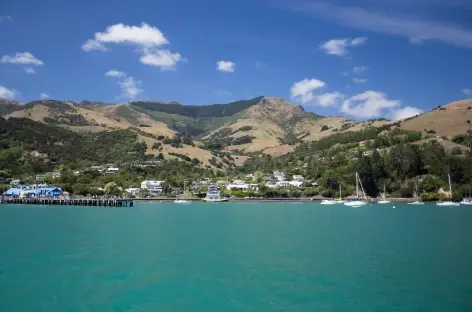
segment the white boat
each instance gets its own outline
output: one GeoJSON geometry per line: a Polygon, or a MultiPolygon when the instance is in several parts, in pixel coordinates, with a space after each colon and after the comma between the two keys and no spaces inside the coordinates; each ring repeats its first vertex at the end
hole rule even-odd
{"type": "Polygon", "coordinates": [[[331,199],[327,200],[323,200],[319,203],[322,205],[333,205],[338,204],[335,200],[331,199]]]}
{"type": "MultiPolygon", "coordinates": [[[[175,202],[173,203],[178,204],[189,204],[192,202],[184,199],[177,199],[173,201],[175,202]]],[[[184,197],[186,193],[186,181],[184,181],[184,197]]]]}
{"type": "Polygon", "coordinates": [[[461,201],[460,204],[463,205],[472,205],[472,200],[470,199],[465,199],[461,201]]]}
{"type": "MultiPolygon", "coordinates": [[[[418,200],[415,201],[407,204],[410,205],[424,205],[424,203],[418,200]]],[[[417,182],[416,184],[415,182],[415,197],[418,198],[417,182]]]]}
{"type": "Polygon", "coordinates": [[[411,202],[407,204],[409,205],[424,205],[424,203],[422,202],[417,200],[418,201],[411,202]]]}
{"type": "Polygon", "coordinates": [[[206,197],[203,200],[203,201],[208,202],[226,202],[230,199],[223,197],[221,197],[217,186],[210,186],[207,191],[206,197]]]}
{"type": "Polygon", "coordinates": [[[356,171],[356,198],[345,202],[344,205],[357,208],[367,205],[367,198],[364,191],[362,184],[359,177],[358,173],[356,171]],[[360,200],[359,195],[359,185],[362,192],[365,201],[360,200]]]}
{"type": "MultiPolygon", "coordinates": [[[[458,206],[461,204],[459,203],[454,202],[451,200],[450,201],[440,202],[439,202],[435,205],[440,206],[458,206]]],[[[450,176],[448,173],[448,180],[449,184],[450,194],[451,199],[452,199],[452,189],[450,176]]]]}
{"type": "Polygon", "coordinates": [[[189,204],[192,202],[187,200],[181,199],[177,199],[173,201],[175,202],[173,203],[178,204],[189,204]]]}
{"type": "Polygon", "coordinates": [[[388,204],[392,202],[388,200],[386,198],[386,188],[384,183],[384,192],[382,196],[383,199],[380,200],[376,203],[381,204],[388,204]]]}

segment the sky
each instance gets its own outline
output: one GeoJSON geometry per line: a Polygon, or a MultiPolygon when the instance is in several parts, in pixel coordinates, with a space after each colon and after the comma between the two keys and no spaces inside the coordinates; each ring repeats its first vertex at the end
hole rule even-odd
{"type": "Polygon", "coordinates": [[[74,101],[89,100],[120,103],[136,100],[176,101],[193,105],[223,103],[260,96],[280,97],[322,115],[341,115],[356,119],[386,118],[395,119],[405,118],[454,101],[472,97],[472,18],[472,1],[468,0],[234,0],[167,1],[147,0],[122,1],[2,0],[0,7],[0,97],[26,102],[41,99],[70,100],[74,101]]]}

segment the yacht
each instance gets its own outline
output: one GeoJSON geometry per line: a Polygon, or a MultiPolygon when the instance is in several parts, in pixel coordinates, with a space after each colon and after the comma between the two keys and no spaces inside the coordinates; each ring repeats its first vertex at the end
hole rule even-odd
{"type": "Polygon", "coordinates": [[[351,207],[358,208],[367,205],[367,198],[358,174],[356,171],[356,198],[354,198],[344,203],[344,205],[351,207]],[[359,196],[359,185],[362,192],[365,201],[361,200],[359,196]]]}
{"type": "MultiPolygon", "coordinates": [[[[174,203],[177,204],[190,204],[191,202],[191,201],[183,199],[178,199],[174,200],[174,203]]],[[[186,181],[184,181],[184,197],[186,193],[186,181]]]]}
{"type": "MultiPolygon", "coordinates": [[[[417,199],[416,201],[415,201],[407,204],[410,205],[423,205],[425,204],[417,199]]],[[[418,198],[417,182],[415,185],[415,197],[418,198]]]]}
{"type": "Polygon", "coordinates": [[[472,205],[472,199],[464,199],[459,203],[462,205],[472,205]]]}
{"type": "Polygon", "coordinates": [[[456,203],[452,201],[452,191],[450,175],[448,173],[448,178],[450,194],[451,199],[450,201],[440,202],[437,203],[437,206],[459,206],[460,204],[461,203],[456,203]]]}
{"type": "Polygon", "coordinates": [[[206,196],[203,200],[203,201],[208,202],[226,202],[230,199],[223,197],[221,197],[217,186],[216,186],[213,185],[208,188],[206,196]]]}
{"type": "Polygon", "coordinates": [[[388,200],[386,198],[386,187],[384,183],[384,192],[382,196],[382,199],[377,202],[379,204],[388,204],[392,202],[388,200]]]}
{"type": "Polygon", "coordinates": [[[322,200],[320,204],[324,205],[328,205],[341,204],[345,202],[342,198],[342,188],[340,183],[339,188],[340,195],[339,199],[336,199],[322,200]]]}

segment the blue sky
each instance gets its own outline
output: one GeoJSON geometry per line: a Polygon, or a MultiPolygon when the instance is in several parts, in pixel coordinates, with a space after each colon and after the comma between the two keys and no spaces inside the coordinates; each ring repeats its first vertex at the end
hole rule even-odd
{"type": "Polygon", "coordinates": [[[472,96],[472,25],[472,2],[467,0],[339,0],[335,1],[287,0],[117,1],[69,1],[49,0],[37,1],[3,0],[0,6],[0,96],[14,98],[22,102],[43,98],[80,101],[84,99],[111,102],[126,102],[132,99],[175,100],[187,104],[204,104],[221,103],[263,95],[281,97],[304,106],[308,110],[327,115],[342,115],[362,119],[379,117],[402,118],[447,103],[472,96]]]}

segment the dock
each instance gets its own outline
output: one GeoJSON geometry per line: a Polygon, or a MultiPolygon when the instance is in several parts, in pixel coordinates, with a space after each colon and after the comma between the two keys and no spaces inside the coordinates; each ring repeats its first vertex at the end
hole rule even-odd
{"type": "Polygon", "coordinates": [[[84,206],[107,207],[133,207],[133,199],[119,199],[87,198],[74,199],[56,198],[3,198],[3,204],[12,204],[35,205],[52,205],[75,206],[84,206]]]}

